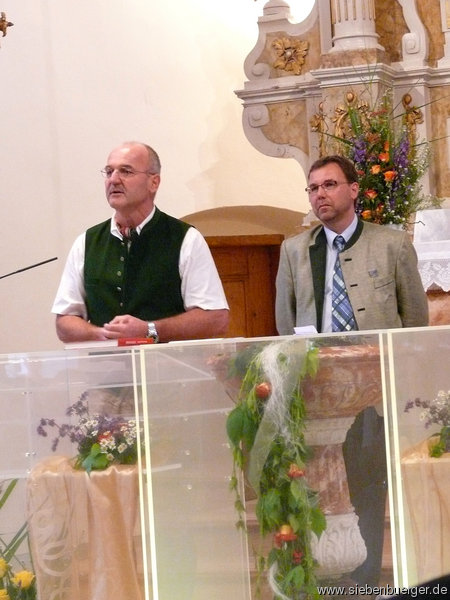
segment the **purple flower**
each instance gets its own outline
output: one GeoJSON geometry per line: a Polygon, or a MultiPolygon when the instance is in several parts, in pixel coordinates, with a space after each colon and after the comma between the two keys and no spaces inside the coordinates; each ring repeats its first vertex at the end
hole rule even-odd
{"type": "Polygon", "coordinates": [[[408,136],[406,132],[404,132],[399,143],[398,143],[394,149],[394,163],[397,169],[403,168],[403,169],[407,170],[409,165],[409,158],[410,144],[408,136]]]}
{"type": "Polygon", "coordinates": [[[354,162],[358,164],[362,163],[366,160],[367,152],[367,144],[364,136],[357,137],[352,140],[352,148],[351,152],[352,156],[351,157],[354,162]]]}

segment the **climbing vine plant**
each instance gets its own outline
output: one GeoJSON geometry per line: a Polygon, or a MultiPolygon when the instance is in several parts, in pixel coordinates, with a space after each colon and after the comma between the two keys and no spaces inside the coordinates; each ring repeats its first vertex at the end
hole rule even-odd
{"type": "Polygon", "coordinates": [[[326,526],[325,517],[319,506],[318,494],[307,485],[308,462],[312,454],[305,441],[306,409],[301,387],[302,378],[315,375],[318,367],[318,349],[308,345],[307,340],[298,339],[273,343],[260,347],[250,346],[236,354],[231,363],[230,376],[242,378],[236,405],[227,418],[227,432],[232,446],[233,464],[231,487],[235,494],[235,505],[238,515],[237,526],[245,528],[245,505],[239,488],[240,472],[244,473],[257,496],[256,513],[262,538],[272,534],[274,543],[267,555],[258,553],[258,575],[267,571],[272,588],[277,598],[290,600],[301,596],[306,599],[320,598],[317,588],[315,570],[317,565],[312,552],[312,535],[320,536],[326,526]]]}

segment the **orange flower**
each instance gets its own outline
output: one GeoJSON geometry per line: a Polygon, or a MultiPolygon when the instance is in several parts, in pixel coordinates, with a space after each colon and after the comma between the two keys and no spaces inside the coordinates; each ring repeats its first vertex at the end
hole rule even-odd
{"type": "Polygon", "coordinates": [[[386,182],[390,182],[393,181],[397,174],[397,172],[393,170],[389,170],[391,171],[387,171],[384,173],[384,177],[386,182]]]}
{"type": "Polygon", "coordinates": [[[380,173],[381,169],[381,166],[378,164],[374,165],[370,168],[372,174],[376,174],[380,173]]]}
{"type": "Polygon", "coordinates": [[[291,478],[297,478],[302,477],[306,474],[305,473],[304,469],[301,469],[297,464],[293,463],[291,463],[291,464],[288,471],[288,476],[291,478]]]}
{"type": "Polygon", "coordinates": [[[389,151],[390,147],[390,143],[387,139],[384,143],[384,151],[387,152],[389,151]]]}
{"type": "Polygon", "coordinates": [[[371,220],[372,215],[372,211],[370,210],[364,210],[363,212],[362,210],[361,216],[363,220],[371,220]]]}
{"type": "Polygon", "coordinates": [[[389,152],[383,152],[378,155],[379,160],[383,162],[388,162],[389,160],[389,152]]]}
{"type": "Polygon", "coordinates": [[[285,524],[281,526],[279,531],[275,534],[274,539],[275,545],[280,548],[282,544],[284,542],[292,541],[296,540],[298,536],[294,532],[292,528],[289,524],[285,524]]]}
{"type": "Polygon", "coordinates": [[[378,194],[376,190],[370,189],[369,189],[365,191],[365,196],[371,200],[375,199],[376,198],[378,194]]]}

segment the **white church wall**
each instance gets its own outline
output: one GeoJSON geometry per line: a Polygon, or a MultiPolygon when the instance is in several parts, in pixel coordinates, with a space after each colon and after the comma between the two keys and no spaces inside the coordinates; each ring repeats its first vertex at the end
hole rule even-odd
{"type": "MultiPolygon", "coordinates": [[[[247,0],[176,0],[169,2],[142,0],[1,0],[0,8],[14,24],[0,40],[0,201],[2,221],[0,276],[57,255],[58,261],[0,280],[0,353],[54,349],[62,346],[56,337],[50,309],[68,250],[75,237],[87,227],[111,215],[103,193],[103,181],[99,172],[110,149],[124,140],[136,139],[151,143],[159,153],[163,164],[162,183],[157,199],[159,207],[177,217],[220,206],[263,205],[308,212],[303,171],[293,159],[273,159],[257,152],[245,138],[241,123],[242,107],[234,92],[244,82],[243,61],[257,39],[257,19],[262,13],[264,2],[247,0]]],[[[307,2],[298,0],[290,2],[298,17],[298,9],[308,12],[307,2]]]]}

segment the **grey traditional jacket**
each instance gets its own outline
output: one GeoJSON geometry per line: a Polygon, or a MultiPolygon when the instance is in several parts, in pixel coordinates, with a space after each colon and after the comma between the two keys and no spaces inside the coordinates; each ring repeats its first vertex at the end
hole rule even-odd
{"type": "MultiPolygon", "coordinates": [[[[358,329],[363,330],[424,326],[428,325],[428,304],[417,267],[417,255],[407,232],[394,230],[385,226],[359,221],[355,232],[340,255],[343,274],[350,301],[352,305],[358,329]]],[[[285,240],[281,246],[279,267],[276,282],[276,325],[280,335],[292,334],[294,326],[314,325],[321,332],[325,284],[326,238],[323,227],[319,226],[285,240]]]]}

